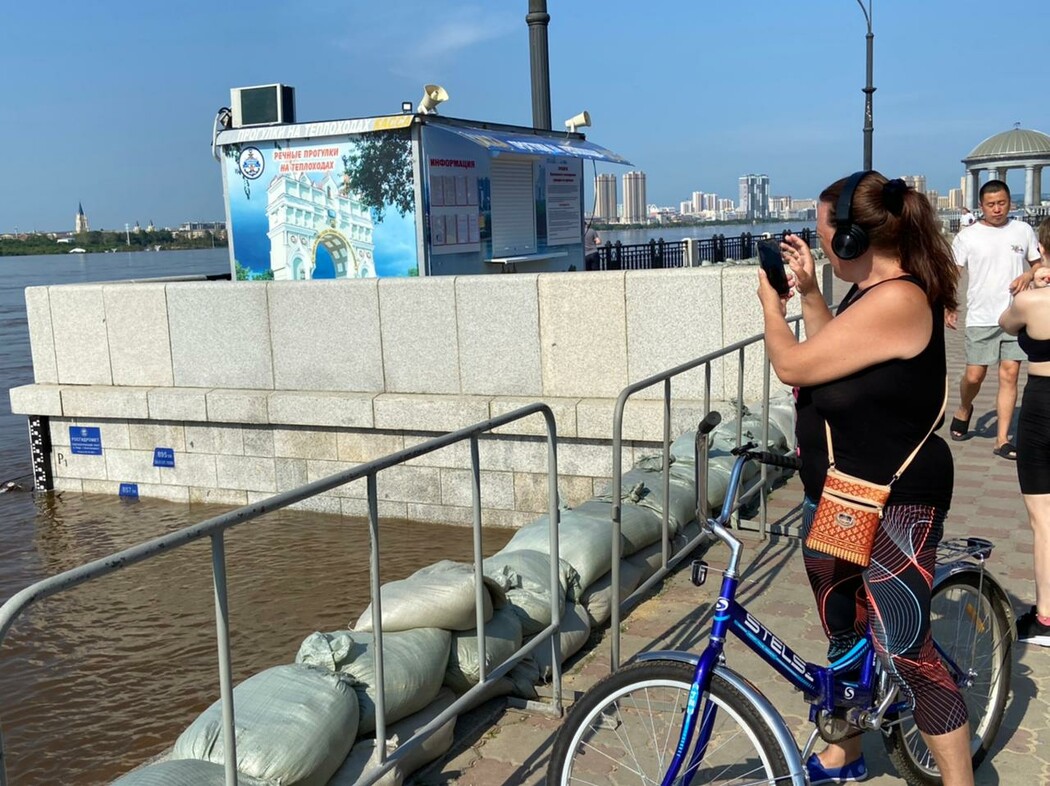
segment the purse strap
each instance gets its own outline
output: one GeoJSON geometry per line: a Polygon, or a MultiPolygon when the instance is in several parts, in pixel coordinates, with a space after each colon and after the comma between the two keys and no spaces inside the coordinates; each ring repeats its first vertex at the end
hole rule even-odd
{"type": "MultiPolygon", "coordinates": [[[[928,432],[918,444],[886,485],[891,486],[903,473],[912,462],[922,447],[935,430],[937,425],[943,418],[946,408],[949,391],[948,381],[946,378],[944,399],[941,407],[928,432]]],[[[833,469],[835,464],[830,427],[825,419],[826,438],[828,450],[829,468],[833,469]]]]}

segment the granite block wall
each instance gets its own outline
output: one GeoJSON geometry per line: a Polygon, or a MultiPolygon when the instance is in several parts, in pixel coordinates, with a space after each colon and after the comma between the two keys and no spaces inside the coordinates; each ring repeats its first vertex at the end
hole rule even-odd
{"type": "MultiPolygon", "coordinates": [[[[567,505],[590,498],[612,475],[611,439],[616,398],[627,385],[755,334],[760,323],[753,267],[711,266],[673,270],[293,282],[142,282],[28,288],[25,294],[36,383],[9,391],[13,412],[50,417],[56,488],[93,493],[116,493],[120,483],[138,483],[139,493],[181,501],[244,504],[542,400],[554,411],[559,440],[560,495],[567,505]],[[72,453],[69,429],[99,427],[103,455],[72,453]],[[174,450],[175,467],[154,466],[154,448],[174,450]]],[[[483,508],[489,524],[515,526],[547,508],[545,420],[534,415],[499,428],[480,441],[483,508]]],[[[381,512],[431,521],[470,521],[470,452],[465,443],[411,460],[379,481],[381,512]]],[[[693,426],[702,415],[705,394],[716,404],[736,396],[737,358],[711,363],[709,389],[701,368],[672,381],[671,437],[693,426]]],[[[629,399],[624,417],[624,469],[657,448],[663,433],[662,383],[629,399]]],[[[363,481],[304,504],[311,509],[359,516],[365,511],[363,481]]],[[[746,351],[745,402],[760,403],[764,359],[760,342],[746,351]]]]}

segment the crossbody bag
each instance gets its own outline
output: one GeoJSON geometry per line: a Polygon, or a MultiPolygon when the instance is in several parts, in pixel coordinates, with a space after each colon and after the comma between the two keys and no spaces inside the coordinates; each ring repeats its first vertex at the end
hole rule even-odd
{"type": "Polygon", "coordinates": [[[888,484],[880,485],[843,472],[836,469],[830,427],[825,423],[829,463],[823,489],[805,545],[810,549],[852,562],[866,568],[870,564],[873,542],[894,482],[899,478],[911,463],[943,417],[947,401],[947,388],[946,384],[945,400],[929,431],[894,474],[888,484]]]}

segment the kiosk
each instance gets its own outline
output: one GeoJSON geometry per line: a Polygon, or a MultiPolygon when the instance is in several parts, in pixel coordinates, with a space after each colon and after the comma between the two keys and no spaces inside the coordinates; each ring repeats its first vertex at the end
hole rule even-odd
{"type": "Polygon", "coordinates": [[[586,140],[582,134],[549,131],[417,113],[310,123],[297,123],[226,129],[214,140],[221,160],[233,278],[244,280],[294,280],[353,277],[480,274],[512,271],[547,272],[585,269],[582,249],[584,161],[629,164],[623,157],[586,140]]]}

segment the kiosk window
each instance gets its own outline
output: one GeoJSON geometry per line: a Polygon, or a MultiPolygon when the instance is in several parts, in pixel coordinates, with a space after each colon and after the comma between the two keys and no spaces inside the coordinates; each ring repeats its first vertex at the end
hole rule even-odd
{"type": "Polygon", "coordinates": [[[536,232],[535,201],[533,191],[533,165],[531,160],[515,160],[508,157],[501,157],[492,161],[491,170],[492,256],[497,257],[522,255],[536,252],[536,232]]]}

